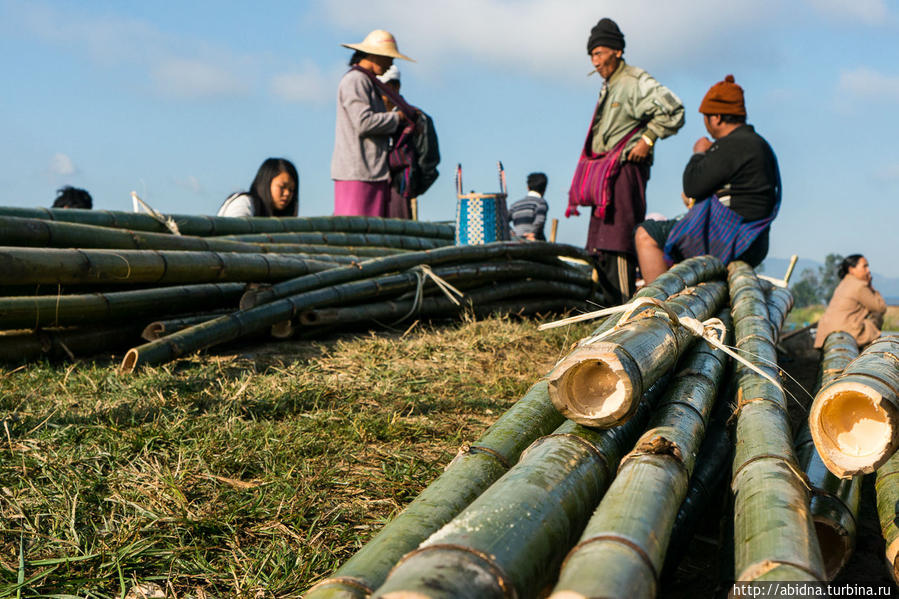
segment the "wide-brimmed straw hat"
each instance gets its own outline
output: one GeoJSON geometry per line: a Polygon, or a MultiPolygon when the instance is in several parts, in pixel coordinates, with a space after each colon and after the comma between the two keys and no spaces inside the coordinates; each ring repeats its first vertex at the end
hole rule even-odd
{"type": "Polygon", "coordinates": [[[384,30],[374,30],[368,34],[362,42],[355,44],[340,44],[344,47],[364,52],[368,54],[397,58],[415,62],[413,59],[399,52],[397,47],[395,38],[391,33],[384,30]]]}

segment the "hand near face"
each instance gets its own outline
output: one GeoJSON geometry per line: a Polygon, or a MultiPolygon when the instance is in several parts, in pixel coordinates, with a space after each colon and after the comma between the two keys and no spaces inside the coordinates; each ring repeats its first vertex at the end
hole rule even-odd
{"type": "Polygon", "coordinates": [[[637,143],[628,154],[627,159],[632,162],[642,162],[646,160],[650,152],[650,147],[641,137],[637,143]]]}
{"type": "Polygon", "coordinates": [[[700,137],[695,143],[693,147],[693,153],[704,153],[714,144],[709,138],[705,137],[700,137]]]}

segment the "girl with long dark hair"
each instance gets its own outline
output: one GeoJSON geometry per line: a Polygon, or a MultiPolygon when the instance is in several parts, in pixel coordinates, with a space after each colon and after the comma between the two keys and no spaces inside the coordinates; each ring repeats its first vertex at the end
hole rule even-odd
{"type": "Polygon", "coordinates": [[[299,180],[296,168],[290,161],[283,158],[268,158],[260,166],[254,179],[247,191],[235,193],[228,197],[218,211],[217,216],[234,217],[260,216],[265,217],[292,217],[298,214],[298,193],[299,180]]]}

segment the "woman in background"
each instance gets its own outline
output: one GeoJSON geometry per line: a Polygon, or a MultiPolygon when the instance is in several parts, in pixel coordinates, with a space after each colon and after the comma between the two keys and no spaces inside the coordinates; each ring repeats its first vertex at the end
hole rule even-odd
{"type": "Polygon", "coordinates": [[[832,297],[824,313],[819,320],[814,346],[818,349],[822,347],[827,336],[833,331],[845,331],[853,335],[860,348],[868,344],[880,336],[884,315],[886,311],[886,304],[881,294],[872,287],[872,278],[868,262],[863,255],[855,254],[845,258],[839,268],[840,282],[835,289],[832,297]]]}
{"type": "Polygon", "coordinates": [[[383,30],[374,30],[359,44],[341,44],[355,51],[349,60],[350,68],[338,85],[335,137],[331,166],[331,178],[335,181],[334,214],[382,217],[387,217],[390,195],[390,175],[388,159],[390,138],[405,119],[401,111],[387,111],[374,77],[385,75],[395,59],[412,60],[399,52],[393,35],[383,30]]]}
{"type": "Polygon", "coordinates": [[[217,216],[232,217],[293,217],[298,215],[298,174],[294,165],[288,160],[281,158],[268,158],[261,165],[248,191],[235,193],[228,197],[218,211],[217,216]]]}

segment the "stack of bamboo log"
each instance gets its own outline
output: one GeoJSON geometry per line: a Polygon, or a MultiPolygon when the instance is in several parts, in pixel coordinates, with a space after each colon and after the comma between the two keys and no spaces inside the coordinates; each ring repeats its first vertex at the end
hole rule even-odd
{"type": "Polygon", "coordinates": [[[447,224],[361,217],[268,218],[229,218],[175,215],[163,219],[146,214],[81,210],[0,208],[0,360],[19,361],[45,354],[70,356],[129,347],[121,369],[128,372],[144,364],[155,364],[216,344],[252,335],[289,336],[300,332],[311,334],[358,323],[407,324],[415,319],[454,316],[468,309],[479,315],[494,312],[525,314],[583,309],[602,298],[583,249],[548,243],[507,243],[484,246],[453,246],[453,227],[447,224]],[[559,257],[581,260],[580,265],[559,257]],[[138,345],[142,334],[148,343],[138,345]]]}
{"type": "MultiPolygon", "coordinates": [[[[684,261],[637,295],[646,298],[608,319],[570,352],[479,440],[463,448],[441,476],[351,559],[307,592],[308,599],[354,598],[550,597],[655,597],[672,573],[700,518],[707,514],[715,488],[730,474],[732,535],[725,545],[732,553],[732,579],[743,581],[821,581],[832,579],[845,564],[854,544],[860,477],[843,481],[824,468],[807,428],[799,433],[797,458],[776,347],[793,299],[788,291],[758,278],[747,264],[731,263],[726,270],[712,257],[684,261]]],[[[854,361],[857,350],[850,336],[839,332],[828,339],[821,367],[822,394],[839,382],[850,380],[856,393],[865,367],[881,403],[896,403],[886,390],[894,382],[869,370],[875,359],[897,359],[891,339],[876,343],[854,361]]],[[[890,564],[899,563],[895,505],[898,457],[885,465],[882,510],[890,564]]],[[[857,412],[843,414],[846,429],[857,412]]],[[[863,419],[870,416],[869,409],[857,411],[863,419]]]]}

